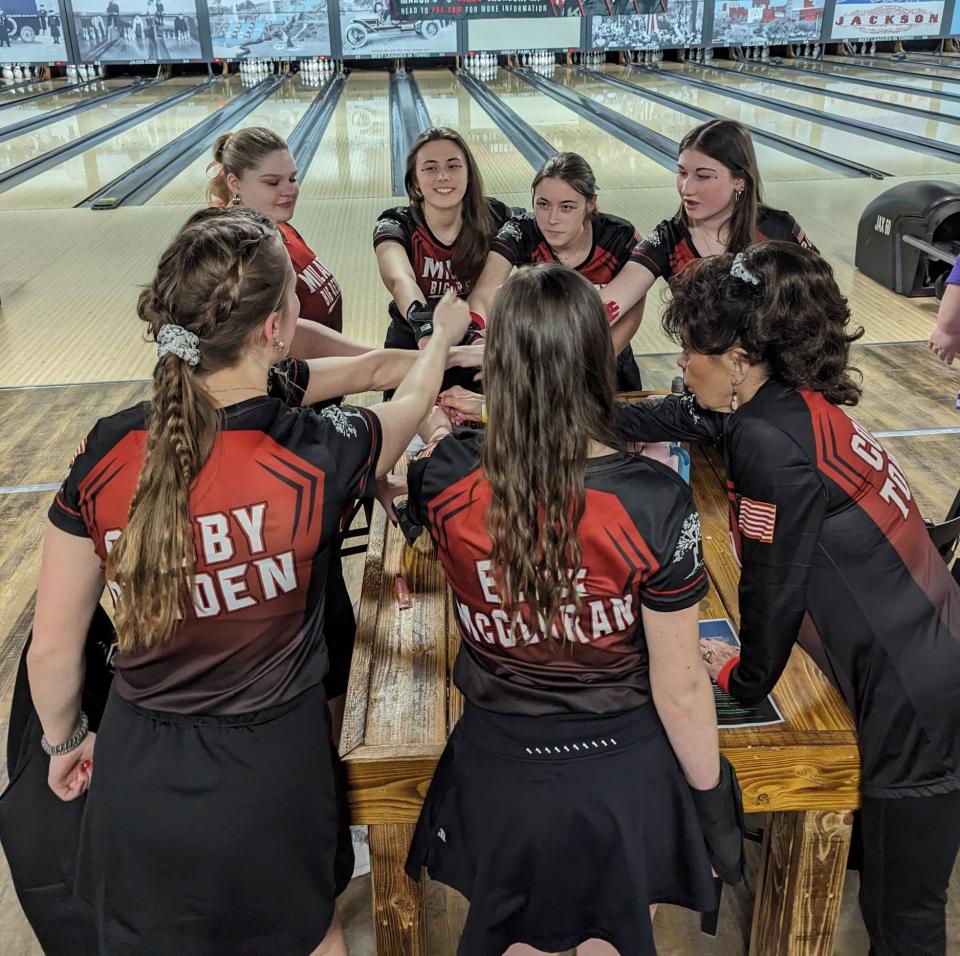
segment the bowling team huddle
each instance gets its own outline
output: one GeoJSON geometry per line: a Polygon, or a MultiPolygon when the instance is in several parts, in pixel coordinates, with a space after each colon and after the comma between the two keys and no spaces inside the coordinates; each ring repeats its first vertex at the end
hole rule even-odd
{"type": "MultiPolygon", "coordinates": [[[[469,144],[453,129],[427,129],[413,145],[405,166],[408,204],[383,211],[372,228],[376,262],[390,301],[384,348],[372,349],[343,335],[341,287],[292,224],[300,186],[286,142],[263,127],[223,135],[215,145],[209,201],[170,241],[136,308],[158,350],[151,400],[99,420],[80,445],[49,512],[27,670],[54,794],[82,809],[70,859],[78,938],[109,954],[346,954],[336,900],[353,873],[349,821],[337,748],[356,626],[339,559],[345,521],[361,499],[407,497],[407,514],[428,533],[454,596],[461,642],[453,676],[465,706],[441,757],[410,846],[406,871],[451,885],[470,901],[458,952],[466,956],[544,953],[653,954],[656,903],[715,911],[719,882],[738,883],[743,872],[742,817],[736,772],[720,753],[712,681],[746,704],[770,694],[799,642],[842,695],[855,721],[863,777],[851,864],[860,870],[860,906],[875,956],[946,953],[946,890],[960,844],[960,589],[931,541],[905,477],[891,454],[844,410],[861,397],[850,345],[860,337],[831,269],[790,213],[765,206],[753,143],[740,124],[717,119],[689,131],[678,147],[676,215],[648,228],[602,211],[591,166],[577,153],[554,154],[534,176],[529,213],[487,196],[469,144]],[[666,465],[634,451],[639,444],[674,440],[715,444],[724,458],[732,543],[741,566],[739,647],[698,637],[698,608],[709,587],[690,487],[666,465]],[[615,393],[642,388],[631,344],[658,278],[670,292],[661,323],[678,347],[684,394],[618,404],[615,393]],[[102,715],[82,711],[91,627],[105,586],[113,601],[116,642],[111,689],[102,715]],[[382,390],[385,400],[365,408],[342,404],[342,395],[382,390]],[[418,435],[404,483],[390,473],[418,435]]],[[[953,357],[960,337],[948,322],[930,339],[941,358],[953,357]]]]}

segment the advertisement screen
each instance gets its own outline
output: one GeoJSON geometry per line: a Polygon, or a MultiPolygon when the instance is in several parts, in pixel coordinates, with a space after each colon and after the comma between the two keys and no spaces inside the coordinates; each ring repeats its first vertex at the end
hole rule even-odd
{"type": "Polygon", "coordinates": [[[0,0],[0,63],[45,63],[67,60],[63,33],[64,13],[62,6],[53,0],[0,0]]]}
{"type": "Polygon", "coordinates": [[[197,24],[198,18],[195,0],[75,0],[72,15],[81,62],[152,62],[200,60],[202,56],[197,24]]]}
{"type": "Polygon", "coordinates": [[[823,15],[823,0],[784,0],[780,3],[757,0],[717,0],[714,12],[713,45],[771,45],[798,42],[818,42],[821,35],[823,15]]]}
{"type": "Polygon", "coordinates": [[[392,0],[392,8],[396,19],[409,19],[433,15],[448,18],[571,17],[581,17],[589,15],[614,15],[643,11],[634,8],[652,5],[660,0],[392,0]]]}
{"type": "Polygon", "coordinates": [[[942,26],[944,3],[940,0],[929,2],[885,2],[865,3],[861,0],[838,0],[834,9],[831,40],[887,40],[912,39],[939,36],[942,26]]]}
{"type": "Polygon", "coordinates": [[[481,18],[468,21],[468,50],[473,51],[492,51],[501,52],[525,48],[566,50],[580,48],[580,18],[572,18],[552,20],[534,19],[525,20],[519,19],[500,20],[481,18]],[[510,42],[516,46],[510,47],[510,42]]]}
{"type": "Polygon", "coordinates": [[[659,0],[652,11],[639,15],[595,17],[591,20],[591,47],[599,49],[624,49],[635,50],[682,48],[701,45],[703,30],[703,4],[697,0],[659,0]]]}
{"type": "Polygon", "coordinates": [[[446,17],[432,16],[423,19],[401,20],[392,16],[389,4],[383,0],[341,0],[340,13],[343,58],[371,57],[369,58],[426,56],[457,53],[457,28],[455,20],[446,17]]]}
{"type": "Polygon", "coordinates": [[[327,0],[278,0],[256,4],[246,0],[238,2],[213,2],[208,5],[213,52],[215,58],[230,60],[253,58],[270,60],[291,59],[331,55],[330,31],[327,0]]]}

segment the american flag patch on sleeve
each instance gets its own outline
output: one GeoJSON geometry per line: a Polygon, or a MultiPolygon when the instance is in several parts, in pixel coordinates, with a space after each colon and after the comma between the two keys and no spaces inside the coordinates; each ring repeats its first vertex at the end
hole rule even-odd
{"type": "Polygon", "coordinates": [[[773,504],[755,501],[745,497],[740,497],[738,508],[738,525],[743,536],[748,538],[766,543],[772,543],[774,539],[774,532],[777,507],[773,504]]]}

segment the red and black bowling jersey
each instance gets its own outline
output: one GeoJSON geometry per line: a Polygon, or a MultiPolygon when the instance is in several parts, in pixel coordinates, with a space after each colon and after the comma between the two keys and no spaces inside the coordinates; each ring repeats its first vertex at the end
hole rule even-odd
{"type": "MultiPolygon", "coordinates": [[[[379,419],[363,408],[292,409],[275,399],[259,397],[228,407],[212,452],[192,488],[189,505],[197,553],[191,604],[171,640],[160,648],[117,654],[115,684],[122,698],[151,709],[185,713],[247,713],[287,701],[320,682],[328,669],[324,632],[324,590],[328,552],[335,544],[340,521],[353,500],[372,489],[381,441],[379,419]]],[[[149,406],[146,402],[99,421],[81,447],[48,514],[52,522],[66,533],[90,537],[101,563],[124,527],[144,456],[149,406]]],[[[107,581],[112,594],[118,585],[107,581]]]]}
{"type": "MultiPolygon", "coordinates": [[[[418,221],[411,206],[387,209],[378,216],[373,235],[374,248],[385,242],[396,242],[402,245],[413,268],[414,274],[427,305],[434,306],[451,287],[463,298],[469,294],[476,277],[471,280],[462,279],[453,274],[451,265],[455,244],[447,245],[435,237],[425,222],[418,221]]],[[[512,216],[511,210],[499,200],[487,197],[487,201],[493,218],[494,233],[512,216]]]]}
{"type": "Polygon", "coordinates": [[[656,441],[668,438],[719,442],[724,452],[733,541],[741,559],[741,658],[729,678],[729,692],[748,703],[764,697],[778,681],[796,639],[807,649],[845,697],[858,727],[865,795],[873,797],[921,796],[960,788],[960,591],[933,545],[900,467],[868,431],[819,394],[770,381],[732,416],[702,411],[690,396],[665,398],[662,402],[624,406],[618,412],[621,429],[630,441],[656,441]],[[807,612],[814,627],[801,627],[807,612]]]}
{"type": "MultiPolygon", "coordinates": [[[[638,242],[632,252],[630,260],[644,266],[657,277],[669,279],[680,272],[691,262],[701,257],[695,246],[689,231],[678,212],[673,218],[660,222],[645,239],[638,242]]],[[[806,248],[817,250],[790,213],[760,205],[758,212],[757,230],[758,236],[757,241],[774,240],[792,241],[806,248]]]]}
{"type": "MultiPolygon", "coordinates": [[[[639,238],[632,224],[618,217],[597,212],[593,218],[593,244],[588,256],[574,269],[595,285],[604,285],[613,279],[630,258],[639,238]]],[[[543,262],[558,262],[556,255],[540,231],[534,213],[524,213],[503,225],[494,240],[491,251],[498,253],[516,267],[543,262]]]]}
{"type": "Polygon", "coordinates": [[[674,611],[697,604],[707,588],[702,562],[699,518],[686,485],[672,471],[648,459],[620,452],[588,461],[584,482],[587,503],[577,534],[583,557],[576,585],[582,604],[578,615],[570,604],[563,616],[562,637],[545,635],[526,620],[513,632],[497,593],[487,522],[492,492],[479,467],[482,433],[462,429],[423,451],[408,470],[411,516],[429,529],[454,595],[455,610],[462,641],[454,672],[455,682],[469,701],[491,711],[531,715],[565,712],[614,713],[636,708],[650,700],[647,652],[641,618],[641,604],[655,611],[674,611]]]}
{"type": "Polygon", "coordinates": [[[296,293],[300,302],[300,317],[317,322],[338,332],[342,331],[342,292],[334,276],[322,264],[297,231],[287,223],[280,223],[278,227],[297,276],[296,293]]]}

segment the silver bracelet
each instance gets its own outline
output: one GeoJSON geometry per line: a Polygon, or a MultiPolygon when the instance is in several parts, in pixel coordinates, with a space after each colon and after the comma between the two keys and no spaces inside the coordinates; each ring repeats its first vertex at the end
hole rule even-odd
{"type": "Polygon", "coordinates": [[[44,734],[41,738],[41,746],[45,754],[49,756],[59,756],[70,752],[78,747],[89,733],[89,723],[87,715],[81,710],[78,724],[72,735],[65,741],[57,745],[51,745],[44,734]]]}

